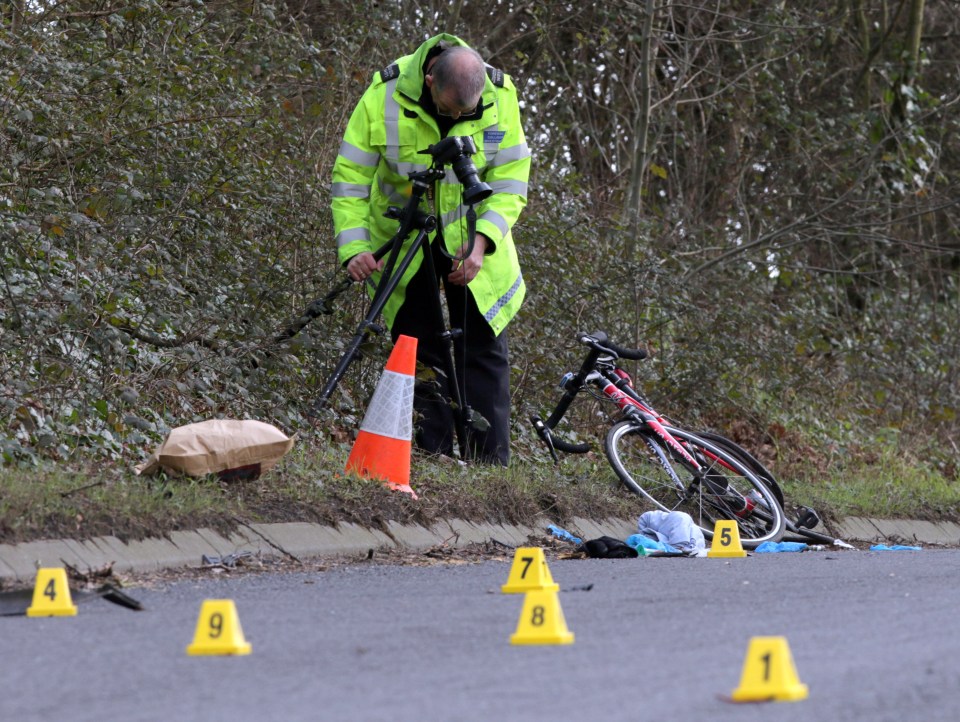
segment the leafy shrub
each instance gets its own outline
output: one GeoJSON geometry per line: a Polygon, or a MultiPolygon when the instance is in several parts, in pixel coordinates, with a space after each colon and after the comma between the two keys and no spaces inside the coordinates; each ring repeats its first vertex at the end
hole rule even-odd
{"type": "MultiPolygon", "coordinates": [[[[655,81],[666,100],[686,47],[702,49],[716,73],[689,72],[718,87],[691,85],[684,112],[653,114],[646,212],[632,231],[619,222],[630,126],[605,114],[631,107],[637,60],[615,34],[636,32],[622,8],[608,8],[600,56],[611,66],[594,98],[594,65],[573,60],[594,53],[578,10],[552,3],[503,25],[499,60],[516,65],[535,160],[529,207],[515,230],[530,296],[511,331],[517,451],[537,455],[526,417],[549,409],[558,377],[582,359],[575,331],[603,329],[624,345],[644,343],[656,351],[652,359],[628,366],[656,406],[687,422],[751,436],[743,439],[808,454],[819,448],[923,445],[948,474],[956,474],[954,438],[958,423],[956,218],[940,188],[956,173],[955,118],[943,114],[936,95],[911,87],[910,122],[892,131],[874,107],[851,104],[859,55],[837,72],[837,47],[823,45],[821,25],[775,14],[761,24],[774,30],[731,51],[722,36],[742,19],[734,12],[717,18],[698,8],[662,49],[655,81]],[[725,76],[743,78],[752,94],[718,82],[725,76]],[[848,92],[823,92],[824,79],[838,77],[848,92]],[[567,75],[584,96],[564,101],[567,75]]],[[[280,329],[338,280],[328,204],[329,173],[347,115],[374,68],[400,54],[393,39],[406,11],[402,4],[305,3],[296,23],[279,7],[260,4],[168,4],[143,0],[110,13],[68,3],[34,13],[20,28],[0,25],[0,152],[10,161],[0,166],[0,449],[4,463],[76,456],[111,459],[142,457],[173,426],[215,416],[256,417],[293,431],[315,429],[341,440],[357,421],[386,356],[385,340],[372,341],[317,425],[306,413],[366,308],[358,290],[341,296],[334,310],[284,344],[273,343],[280,329]]],[[[595,439],[608,410],[587,402],[574,409],[569,432],[595,439]]],[[[929,79],[932,87],[956,86],[946,70],[929,79]]]]}

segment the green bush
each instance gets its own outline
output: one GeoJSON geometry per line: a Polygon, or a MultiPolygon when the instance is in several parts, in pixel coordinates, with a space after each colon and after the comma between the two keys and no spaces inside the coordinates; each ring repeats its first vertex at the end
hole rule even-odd
{"type": "MultiPolygon", "coordinates": [[[[0,166],[0,451],[4,464],[83,458],[133,461],[149,453],[168,428],[216,416],[258,418],[295,431],[343,440],[358,421],[388,352],[386,339],[375,339],[344,381],[318,425],[306,413],[366,308],[357,288],[341,296],[332,315],[320,317],[288,343],[273,343],[283,326],[341,279],[335,262],[328,198],[330,169],[349,110],[375,67],[402,52],[392,41],[400,5],[306,5],[295,23],[283,9],[265,5],[140,2],[107,14],[62,4],[16,28],[0,24],[0,151],[9,161],[0,166]]],[[[645,344],[655,352],[650,360],[626,365],[659,409],[691,425],[712,426],[782,457],[829,457],[829,448],[859,455],[892,439],[956,479],[958,312],[955,222],[933,182],[956,176],[949,120],[932,94],[913,92],[909,130],[880,154],[869,136],[880,121],[875,111],[805,85],[833,73],[833,51],[789,19],[755,48],[763,57],[745,95],[735,85],[702,89],[704,114],[654,113],[646,211],[633,231],[621,224],[624,155],[619,143],[628,126],[588,115],[632,107],[609,71],[602,101],[579,97],[564,104],[565,87],[589,88],[591,75],[555,80],[591,68],[564,65],[564,38],[584,57],[594,51],[567,8],[553,6],[500,28],[517,34],[516,53],[500,52],[526,97],[527,134],[535,155],[529,206],[515,230],[530,296],[511,333],[517,453],[544,459],[525,419],[550,409],[560,375],[579,366],[575,331],[602,329],[624,345],[645,344]],[[751,245],[743,224],[772,229],[751,245]],[[939,147],[942,166],[917,181],[939,147]],[[748,117],[738,148],[727,142],[748,117]],[[770,61],[793,44],[789,62],[770,61]],[[908,179],[924,192],[905,192],[908,179]],[[801,58],[812,71],[794,72],[801,58]]],[[[608,408],[586,400],[572,411],[568,433],[598,440],[608,408]]],[[[613,24],[602,32],[604,63],[619,62],[613,24]]],[[[742,56],[716,58],[718,71],[740,78],[742,56]]],[[[691,31],[661,51],[680,54],[679,43],[711,43],[691,31]]],[[[623,84],[637,71],[624,57],[623,84]]],[[[654,74],[666,97],[671,78],[654,74]]]]}

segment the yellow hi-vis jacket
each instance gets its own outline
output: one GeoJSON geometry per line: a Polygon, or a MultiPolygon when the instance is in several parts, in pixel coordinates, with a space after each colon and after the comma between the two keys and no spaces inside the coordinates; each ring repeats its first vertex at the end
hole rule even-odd
{"type": "MultiPolygon", "coordinates": [[[[466,44],[454,35],[442,34],[427,40],[414,52],[377,73],[350,117],[333,171],[332,208],[339,261],[343,263],[362,251],[375,251],[396,234],[398,223],[382,216],[389,206],[404,206],[412,193],[409,172],[429,169],[432,156],[419,153],[442,139],[436,122],[419,104],[424,82],[423,64],[430,49],[442,40],[458,46],[466,44]]],[[[497,335],[516,314],[526,293],[511,229],[526,203],[530,156],[521,124],[517,95],[513,82],[502,72],[489,67],[481,100],[483,111],[480,120],[459,120],[447,135],[472,136],[478,151],[471,157],[480,178],[491,186],[494,193],[474,207],[477,214],[476,230],[491,240],[480,271],[468,285],[480,311],[497,335]]],[[[466,206],[461,204],[462,187],[450,167],[435,189],[435,208],[423,207],[424,212],[435,213],[440,221],[447,253],[454,254],[467,239],[466,206]]],[[[422,263],[422,252],[418,252],[382,312],[389,326],[403,302],[406,285],[422,263]]]]}

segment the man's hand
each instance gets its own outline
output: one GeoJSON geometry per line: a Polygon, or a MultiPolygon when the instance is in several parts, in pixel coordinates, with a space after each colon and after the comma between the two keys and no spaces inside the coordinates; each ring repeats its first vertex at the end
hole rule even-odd
{"type": "Polygon", "coordinates": [[[382,270],[384,264],[383,260],[378,261],[371,252],[361,252],[350,259],[347,264],[346,268],[348,273],[353,280],[359,282],[365,281],[373,272],[382,270]]]}
{"type": "Polygon", "coordinates": [[[462,245],[453,259],[454,269],[447,277],[448,282],[457,285],[465,286],[475,277],[482,267],[484,255],[488,245],[488,239],[484,235],[477,233],[473,249],[469,256],[463,257],[468,248],[468,244],[462,245]]]}

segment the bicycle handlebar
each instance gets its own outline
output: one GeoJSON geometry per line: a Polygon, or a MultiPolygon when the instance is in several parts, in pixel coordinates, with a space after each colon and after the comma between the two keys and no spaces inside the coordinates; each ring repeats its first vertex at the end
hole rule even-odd
{"type": "Polygon", "coordinates": [[[589,374],[594,371],[600,357],[606,355],[616,358],[624,358],[634,360],[641,360],[647,357],[647,352],[642,349],[629,349],[613,343],[604,332],[600,331],[591,334],[577,333],[578,340],[591,348],[584,360],[579,371],[564,384],[565,392],[546,421],[535,415],[529,419],[540,437],[547,446],[555,462],[559,461],[556,450],[572,453],[585,453],[592,448],[589,443],[573,444],[554,437],[551,432],[561,420],[576,396],[583,387],[589,374]]]}
{"type": "Polygon", "coordinates": [[[578,340],[582,343],[597,351],[621,358],[632,360],[642,360],[648,357],[648,353],[643,349],[629,349],[618,345],[611,341],[604,332],[600,331],[591,334],[583,333],[578,333],[578,340]]]}

